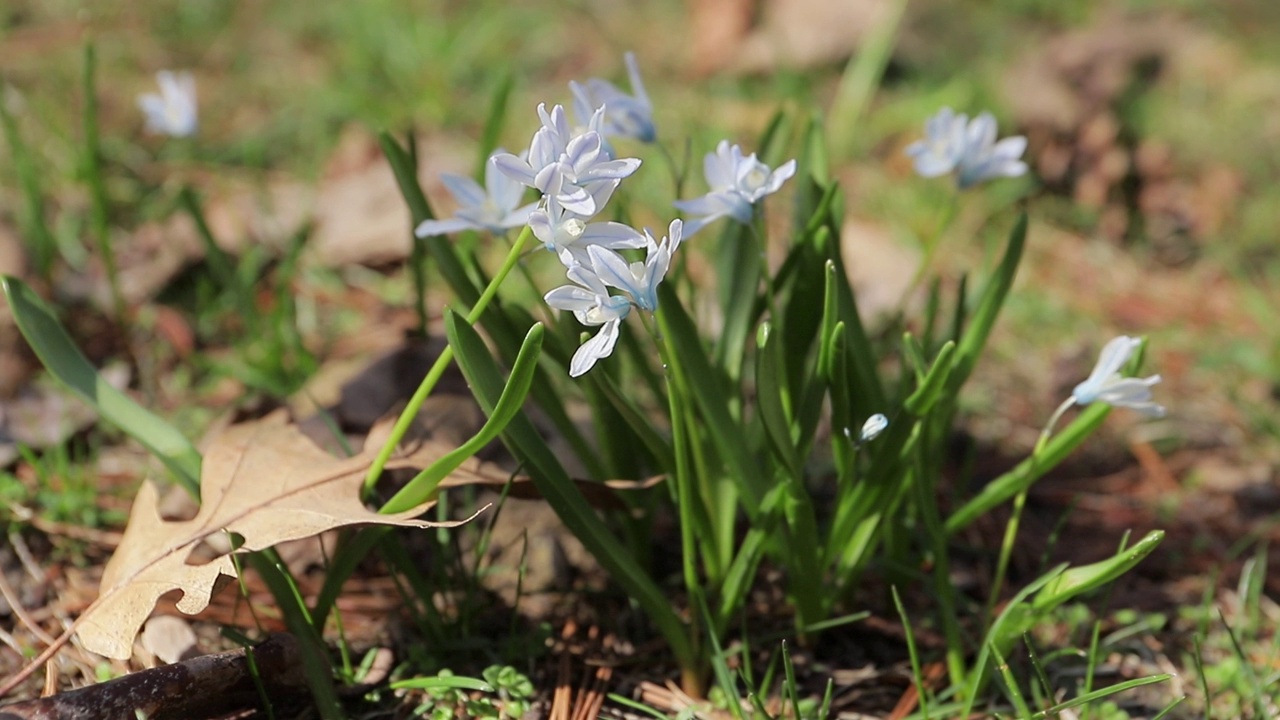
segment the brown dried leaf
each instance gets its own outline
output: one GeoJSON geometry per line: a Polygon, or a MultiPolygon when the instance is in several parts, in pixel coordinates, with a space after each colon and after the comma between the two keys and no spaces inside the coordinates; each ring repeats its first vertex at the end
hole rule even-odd
{"type": "MultiPolygon", "coordinates": [[[[220,575],[235,575],[231,556],[226,554],[202,565],[187,564],[191,551],[210,537],[224,532],[237,534],[244,540],[237,552],[255,551],[349,525],[366,524],[432,527],[440,524],[412,519],[430,505],[394,515],[381,515],[365,507],[359,499],[362,480],[380,446],[370,439],[361,453],[349,458],[336,458],[317,447],[280,414],[231,428],[212,442],[203,459],[200,512],[190,521],[169,522],[160,518],[157,506],[158,494],[154,484],[144,484],[135,500],[128,525],[118,549],[104,570],[99,597],[77,621],[79,637],[86,649],[110,658],[130,658],[136,634],[162,595],[176,589],[183,593],[176,607],[189,615],[205,609],[220,575]]],[[[393,457],[386,468],[424,467],[451,449],[427,439],[393,457]]],[[[447,485],[506,482],[506,475],[492,472],[473,459],[444,481],[447,485]]]]}

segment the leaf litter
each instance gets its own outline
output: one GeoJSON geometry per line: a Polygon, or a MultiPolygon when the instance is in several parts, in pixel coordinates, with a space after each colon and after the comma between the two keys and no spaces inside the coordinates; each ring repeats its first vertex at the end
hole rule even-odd
{"type": "MultiPolygon", "coordinates": [[[[182,592],[176,608],[189,615],[207,608],[222,576],[236,576],[232,555],[266,549],[280,543],[308,538],[330,530],[372,524],[422,528],[455,526],[471,519],[444,523],[413,519],[434,504],[434,500],[399,514],[378,514],[359,500],[363,478],[387,433],[384,425],[373,428],[360,453],[348,458],[335,457],[322,450],[280,412],[259,420],[234,426],[212,440],[204,456],[201,483],[201,506],[194,519],[168,522],[160,517],[157,485],[145,481],[135,499],[128,524],[117,551],[105,567],[98,597],[60,639],[31,664],[35,668],[76,633],[84,649],[113,659],[131,658],[136,635],[163,595],[175,590],[182,592]],[[229,533],[238,539],[236,550],[200,564],[188,564],[194,549],[212,538],[229,533]]],[[[425,467],[451,450],[447,443],[425,438],[403,445],[385,466],[389,470],[425,467]]],[[[469,484],[500,484],[510,481],[510,474],[472,458],[442,481],[441,487],[469,484]]],[[[17,676],[5,684],[9,686],[23,679],[17,676]]]]}

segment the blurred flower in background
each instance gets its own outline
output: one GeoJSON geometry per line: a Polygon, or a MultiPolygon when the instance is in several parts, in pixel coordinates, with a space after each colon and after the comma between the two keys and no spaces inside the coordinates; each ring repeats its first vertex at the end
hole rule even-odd
{"type": "Polygon", "coordinates": [[[194,78],[189,72],[174,72],[162,69],[156,75],[160,93],[143,93],[137,99],[138,106],[146,116],[146,128],[148,132],[168,135],[172,137],[188,137],[194,135],[198,128],[196,88],[194,78]]]}
{"type": "Polygon", "coordinates": [[[985,112],[970,120],[966,114],[956,114],[950,107],[944,107],[926,122],[924,139],[913,143],[906,148],[905,153],[913,159],[916,172],[923,177],[931,178],[955,172],[958,188],[964,189],[987,180],[1003,177],[1016,177],[1025,174],[1029,167],[1020,159],[1026,149],[1026,137],[1016,135],[996,142],[997,128],[995,118],[989,113],[985,112]]]}
{"type": "Polygon", "coordinates": [[[633,94],[626,94],[610,82],[597,78],[591,78],[584,83],[570,82],[570,88],[574,96],[574,114],[579,122],[585,124],[598,108],[604,107],[605,111],[600,131],[604,137],[630,137],[649,144],[656,139],[656,129],[653,122],[653,108],[642,81],[634,53],[628,52],[624,57],[633,94]]]}

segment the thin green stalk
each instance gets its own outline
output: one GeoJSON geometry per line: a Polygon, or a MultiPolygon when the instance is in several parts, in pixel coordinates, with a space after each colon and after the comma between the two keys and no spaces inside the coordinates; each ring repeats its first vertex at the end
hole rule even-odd
{"type": "Polygon", "coordinates": [[[691,153],[691,140],[686,139],[683,163],[677,162],[674,156],[666,145],[660,141],[656,143],[659,153],[667,163],[671,172],[673,184],[673,198],[682,198],[683,188],[687,175],[691,153]]]}
{"type": "MultiPolygon", "coordinates": [[[[777,307],[773,284],[769,271],[767,251],[767,232],[764,208],[763,204],[757,204],[753,216],[753,221],[750,226],[751,233],[758,245],[760,256],[760,267],[765,289],[766,306],[769,314],[769,318],[776,326],[781,320],[781,316],[777,311],[777,307]]],[[[789,400],[784,392],[784,401],[789,408],[789,400]]]]}
{"type": "Polygon", "coordinates": [[[942,208],[939,220],[933,230],[924,243],[924,255],[911,281],[899,302],[899,309],[904,308],[908,300],[915,291],[931,267],[937,251],[941,245],[943,236],[954,220],[959,206],[959,195],[958,191],[952,191],[946,205],[942,208]]]}
{"type": "MultiPolygon", "coordinates": [[[[1022,488],[1015,497],[1011,516],[1007,524],[989,597],[982,617],[988,625],[994,620],[994,610],[1004,582],[1011,556],[1012,548],[1015,541],[1030,486],[1022,488]]],[[[1068,398],[1055,411],[1040,435],[1029,459],[1030,465],[1029,474],[1034,477],[1036,470],[1035,463],[1047,445],[1054,427],[1068,409],[1074,405],[1074,398],[1068,398]]]]}
{"type": "Polygon", "coordinates": [[[127,309],[119,283],[118,272],[113,249],[110,242],[108,221],[109,217],[107,196],[101,168],[101,152],[98,127],[98,111],[95,82],[96,54],[94,44],[90,43],[85,46],[83,73],[83,85],[84,101],[83,130],[85,138],[84,174],[90,191],[92,214],[92,227],[102,260],[109,287],[115,315],[122,324],[127,318],[127,309]]]}
{"type": "MultiPolygon", "coordinates": [[[[680,521],[683,576],[693,607],[706,606],[696,564],[697,550],[696,536],[698,524],[694,515],[696,502],[690,465],[690,439],[687,433],[684,396],[677,367],[673,366],[671,354],[663,337],[649,317],[641,312],[641,319],[646,329],[654,339],[664,369],[672,431],[672,445],[675,456],[675,470],[672,480],[676,484],[677,506],[680,521]]],[[[704,655],[700,627],[701,613],[691,611],[689,631],[694,653],[700,667],[704,655]]]]}
{"type": "Polygon", "coordinates": [[[985,626],[989,627],[994,620],[994,611],[1000,595],[1011,557],[1012,549],[1019,529],[1021,516],[1025,506],[1029,488],[1024,488],[1014,498],[1011,515],[1006,525],[996,568],[989,594],[982,617],[985,626]]]}
{"type": "Polygon", "coordinates": [[[414,289],[414,307],[417,320],[416,333],[423,338],[428,336],[428,315],[426,307],[426,295],[427,291],[426,276],[426,259],[428,255],[424,240],[418,238],[411,227],[411,249],[408,261],[409,269],[414,289]]]}
{"type": "Polygon", "coordinates": [[[930,719],[927,693],[928,689],[922,669],[911,623],[896,586],[891,586],[892,598],[903,626],[912,672],[912,676],[917,689],[917,694],[921,717],[925,720],[930,719]]]}
{"type": "MultiPolygon", "coordinates": [[[[386,464],[417,416],[422,406],[454,357],[452,346],[446,346],[423,380],[394,425],[390,435],[378,454],[366,475],[363,486],[363,493],[368,496],[376,484],[386,464]]],[[[497,293],[498,289],[518,262],[524,245],[532,235],[531,228],[527,224],[514,243],[503,264],[492,279],[466,317],[468,323],[473,324],[477,322],[497,293]]]]}
{"type": "Polygon", "coordinates": [[[6,102],[4,85],[0,85],[0,124],[3,128],[10,151],[11,160],[20,182],[25,200],[25,209],[22,218],[24,240],[30,245],[36,270],[40,278],[49,281],[56,252],[56,242],[45,220],[43,194],[38,173],[26,146],[20,139],[16,118],[9,112],[6,102]]]}
{"type": "MultiPolygon", "coordinates": [[[[696,412],[691,403],[686,401],[683,405],[685,415],[684,424],[692,458],[692,477],[696,479],[696,489],[695,498],[701,497],[701,503],[695,502],[694,511],[699,519],[705,519],[706,535],[712,539],[710,551],[703,550],[703,570],[708,583],[718,588],[722,583],[733,556],[735,523],[738,499],[738,495],[731,479],[721,474],[713,474],[710,470],[704,438],[699,432],[696,412]]],[[[688,387],[681,383],[681,390],[685,398],[689,397],[688,387]]]]}

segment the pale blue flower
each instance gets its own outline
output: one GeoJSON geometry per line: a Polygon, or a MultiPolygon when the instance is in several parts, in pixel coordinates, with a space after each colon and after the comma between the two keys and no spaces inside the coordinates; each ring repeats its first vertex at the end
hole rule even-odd
{"type": "Polygon", "coordinates": [[[655,312],[658,306],[657,289],[670,267],[671,256],[682,242],[682,221],[676,218],[669,226],[667,236],[657,242],[646,229],[644,236],[647,252],[645,261],[630,263],[613,250],[597,245],[587,247],[588,263],[580,263],[571,251],[561,251],[561,260],[566,265],[568,278],[575,284],[557,287],[544,296],[548,305],[554,308],[571,311],[582,325],[600,326],[601,330],[578,349],[571,360],[570,375],[576,378],[591,369],[597,361],[611,354],[617,342],[621,323],[634,306],[648,312],[655,312]],[[625,294],[609,295],[609,286],[620,290],[625,294]]]}
{"type": "Polygon", "coordinates": [[[632,304],[625,296],[610,296],[607,288],[592,268],[585,265],[572,263],[572,256],[563,258],[568,267],[567,276],[575,284],[560,286],[548,292],[544,297],[548,305],[557,309],[571,311],[582,325],[600,326],[600,331],[577,349],[571,360],[569,372],[571,377],[578,377],[590,370],[597,361],[611,354],[619,336],[621,322],[631,312],[632,304]]]}
{"type": "Polygon", "coordinates": [[[148,132],[168,135],[172,137],[189,137],[196,133],[198,126],[196,85],[193,76],[188,72],[175,73],[167,70],[160,70],[156,75],[160,93],[143,93],[137,99],[137,104],[144,114],[148,132]]]}
{"type": "Polygon", "coordinates": [[[926,122],[925,138],[908,146],[904,152],[913,159],[916,172],[924,177],[935,177],[955,172],[958,188],[964,189],[987,180],[1003,177],[1016,177],[1025,174],[1029,167],[1020,159],[1026,149],[1026,137],[1016,135],[996,142],[997,128],[995,118],[987,111],[970,120],[965,114],[955,114],[950,108],[944,107],[926,122]]]}
{"type": "Polygon", "coordinates": [[[604,284],[621,290],[629,295],[633,303],[641,309],[650,312],[656,311],[658,305],[657,288],[667,273],[672,255],[682,242],[683,222],[676,218],[669,225],[668,235],[658,243],[646,229],[645,236],[647,252],[645,261],[629,263],[616,252],[597,245],[588,248],[591,265],[597,276],[604,284]]]}
{"type": "Polygon", "coordinates": [[[739,145],[730,145],[727,140],[722,140],[715,151],[704,158],[704,172],[709,189],[707,194],[699,198],[675,202],[675,207],[683,212],[698,216],[685,223],[685,237],[690,237],[708,224],[723,217],[731,217],[741,223],[747,224],[751,221],[753,205],[762,198],[777,191],[796,172],[796,161],[793,159],[773,170],[757,159],[756,154],[744,157],[739,145]]]}
{"type": "Polygon", "coordinates": [[[1073,389],[1072,398],[1076,404],[1085,405],[1095,402],[1102,402],[1112,406],[1131,409],[1151,417],[1162,417],[1166,412],[1164,407],[1152,401],[1151,387],[1161,381],[1160,375],[1153,375],[1146,378],[1128,378],[1120,376],[1120,371],[1143,342],[1140,338],[1121,336],[1110,341],[1104,347],[1097,363],[1088,378],[1073,389]]]}
{"type": "Polygon", "coordinates": [[[956,115],[950,107],[943,107],[938,113],[928,119],[925,125],[925,139],[910,144],[904,152],[913,159],[916,172],[923,177],[930,178],[945,175],[955,170],[964,152],[967,116],[963,114],[956,115]]]}
{"type": "Polygon", "coordinates": [[[629,95],[607,81],[596,78],[589,79],[585,84],[570,81],[570,87],[574,97],[574,113],[580,122],[592,117],[598,108],[605,108],[600,133],[606,137],[616,136],[629,137],[648,143],[656,140],[656,131],[653,121],[653,108],[642,81],[634,53],[629,52],[624,55],[633,94],[629,95]]]}
{"type": "MultiPolygon", "coordinates": [[[[537,203],[518,206],[526,188],[497,169],[491,160],[485,164],[485,187],[483,188],[471,178],[452,174],[442,174],[440,179],[459,205],[454,217],[445,219],[428,219],[419,224],[415,230],[415,235],[420,238],[457,232],[468,229],[485,230],[497,234],[526,224],[537,203]]],[[[500,149],[495,154],[506,152],[500,149]]]]}
{"type": "Polygon", "coordinates": [[[557,105],[548,113],[543,104],[537,109],[543,126],[534,134],[527,155],[522,157],[507,153],[496,154],[492,160],[503,173],[524,185],[536,188],[545,196],[554,197],[567,210],[583,215],[593,215],[598,212],[591,190],[592,183],[624,179],[634,173],[641,163],[637,158],[613,159],[605,150],[599,128],[603,118],[603,110],[597,110],[586,132],[576,136],[572,135],[562,107],[557,105]]]}
{"type": "MultiPolygon", "coordinates": [[[[563,207],[555,196],[548,196],[543,206],[529,213],[528,222],[534,234],[546,248],[560,256],[567,251],[574,262],[580,264],[589,263],[587,248],[596,245],[613,249],[645,247],[646,238],[633,228],[624,224],[615,222],[589,222],[592,216],[572,212],[563,207]]],[[[618,180],[593,184],[589,191],[596,209],[603,208],[618,185],[618,180]]]]}
{"type": "Polygon", "coordinates": [[[983,113],[969,123],[963,155],[960,159],[957,174],[957,185],[962,189],[990,179],[1005,177],[1017,177],[1027,173],[1028,166],[1020,159],[1026,149],[1027,141],[1024,136],[1012,136],[996,142],[997,128],[995,118],[990,113],[983,113]]]}

